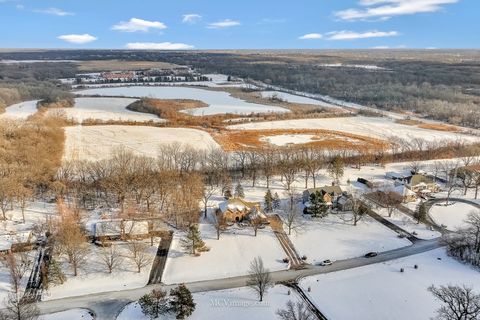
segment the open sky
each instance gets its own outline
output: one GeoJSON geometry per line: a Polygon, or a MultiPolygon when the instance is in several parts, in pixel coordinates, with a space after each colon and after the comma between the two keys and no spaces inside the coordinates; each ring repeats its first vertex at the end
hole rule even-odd
{"type": "Polygon", "coordinates": [[[0,0],[0,48],[111,48],[154,49],[285,49],[291,48],[306,49],[347,48],[480,48],[480,0],[248,0],[79,0],[0,0]]]}

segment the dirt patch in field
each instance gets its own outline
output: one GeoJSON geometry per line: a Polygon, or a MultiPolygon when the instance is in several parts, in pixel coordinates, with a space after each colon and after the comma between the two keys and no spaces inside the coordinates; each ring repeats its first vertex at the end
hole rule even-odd
{"type": "MultiPolygon", "coordinates": [[[[269,143],[265,138],[282,135],[310,135],[314,136],[311,142],[293,145],[294,146],[312,146],[321,149],[350,150],[363,150],[361,151],[385,149],[389,146],[388,142],[382,140],[364,136],[329,130],[314,129],[275,129],[271,130],[228,130],[217,132],[211,132],[212,136],[223,149],[227,151],[231,151],[247,149],[270,148],[279,148],[269,143]]],[[[292,144],[286,144],[285,146],[291,147],[292,144]]]]}
{"type": "Polygon", "coordinates": [[[430,130],[434,130],[448,132],[461,132],[462,130],[456,126],[444,124],[426,123],[419,120],[411,119],[398,119],[394,122],[401,124],[413,126],[417,126],[417,127],[430,130]]]}

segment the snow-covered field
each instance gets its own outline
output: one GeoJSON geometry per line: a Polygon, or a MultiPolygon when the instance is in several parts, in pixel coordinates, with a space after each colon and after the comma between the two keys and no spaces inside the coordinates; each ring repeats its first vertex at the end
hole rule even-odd
{"type": "Polygon", "coordinates": [[[412,243],[406,239],[398,237],[396,233],[369,217],[365,217],[354,226],[352,222],[346,222],[341,219],[342,217],[346,220],[352,219],[350,214],[330,214],[322,219],[305,217],[301,228],[299,228],[298,232],[292,231],[290,238],[300,256],[306,255],[308,263],[316,263],[327,259],[338,260],[361,256],[368,252],[373,251],[379,252],[391,250],[410,245],[412,243]]]}
{"type": "MultiPolygon", "coordinates": [[[[299,302],[299,298],[293,290],[289,296],[288,294],[289,288],[281,285],[277,285],[270,289],[265,297],[263,302],[259,302],[252,290],[246,287],[234,289],[194,293],[193,298],[196,305],[195,312],[187,319],[196,320],[222,320],[226,319],[235,320],[245,319],[254,320],[260,320],[279,319],[275,312],[279,309],[284,309],[288,301],[299,302]]],[[[150,319],[143,314],[137,302],[127,305],[117,318],[117,320],[129,320],[133,319],[142,320],[150,319]]],[[[175,319],[175,315],[164,315],[158,319],[175,319]]]]}
{"type": "Polygon", "coordinates": [[[4,113],[0,115],[0,119],[4,118],[15,119],[25,119],[37,112],[37,102],[40,100],[34,100],[32,101],[26,101],[12,105],[6,108],[4,113]]]}
{"type": "Polygon", "coordinates": [[[149,265],[144,267],[139,274],[135,265],[129,258],[129,253],[127,244],[123,243],[115,243],[122,258],[121,262],[118,269],[109,274],[105,265],[101,257],[101,247],[92,244],[90,245],[91,251],[88,256],[83,268],[79,271],[79,275],[74,276],[70,266],[63,260],[63,269],[68,279],[64,284],[56,286],[52,286],[49,291],[43,294],[42,300],[49,300],[101,292],[114,291],[143,287],[147,284],[152,263],[158,249],[159,238],[154,238],[154,246],[150,246],[150,239],[143,240],[148,246],[148,251],[151,261],[149,265]]]}
{"type": "Polygon", "coordinates": [[[399,320],[403,319],[422,320],[433,318],[440,304],[427,289],[431,285],[466,285],[474,288],[475,292],[480,292],[480,279],[478,271],[460,263],[446,255],[444,249],[439,249],[400,259],[353,269],[305,278],[299,283],[303,289],[311,288],[309,295],[320,310],[330,319],[383,320],[399,320]],[[405,272],[401,273],[399,268],[404,268],[405,272]],[[414,269],[414,264],[418,264],[418,269],[414,269]]]}
{"type": "Polygon", "coordinates": [[[95,318],[89,312],[89,310],[83,309],[71,309],[64,311],[40,316],[39,320],[88,320],[92,320],[95,318]]]}
{"type": "Polygon", "coordinates": [[[213,139],[207,132],[195,129],[181,128],[163,128],[144,126],[125,126],[119,125],[101,126],[78,126],[65,128],[66,135],[66,139],[64,159],[97,160],[108,158],[115,148],[122,147],[135,153],[141,155],[156,157],[158,153],[158,148],[162,145],[176,143],[189,145],[197,149],[204,150],[219,147],[213,139]]]}
{"type": "Polygon", "coordinates": [[[448,230],[455,231],[459,229],[467,226],[465,222],[471,212],[478,211],[478,209],[471,205],[463,203],[451,201],[447,207],[444,203],[438,203],[432,206],[429,212],[430,217],[439,225],[445,225],[448,230]]]}
{"type": "Polygon", "coordinates": [[[292,103],[307,104],[322,106],[331,108],[331,107],[335,108],[339,107],[322,101],[306,97],[291,94],[279,91],[262,91],[260,95],[264,98],[271,98],[275,96],[276,97],[284,101],[292,103]]]}
{"type": "Polygon", "coordinates": [[[206,90],[197,88],[177,87],[161,87],[135,86],[133,87],[123,87],[103,88],[89,89],[75,92],[80,95],[90,95],[136,97],[150,97],[160,99],[190,99],[202,101],[209,105],[208,107],[191,109],[187,111],[189,114],[198,116],[229,113],[238,114],[263,113],[282,112],[290,112],[286,108],[249,103],[239,99],[232,97],[229,93],[225,92],[206,90]]]}
{"type": "Polygon", "coordinates": [[[476,137],[457,133],[425,129],[413,126],[399,124],[388,118],[365,117],[359,116],[357,117],[327,118],[323,119],[308,119],[288,120],[265,122],[260,122],[232,125],[227,127],[233,129],[258,130],[265,129],[321,129],[339,131],[382,139],[387,139],[394,137],[406,139],[421,138],[427,141],[454,140],[460,138],[465,141],[472,142],[480,140],[476,137]]]}
{"type": "Polygon", "coordinates": [[[270,227],[258,230],[257,236],[255,238],[252,228],[240,229],[236,227],[230,227],[228,231],[220,236],[220,240],[216,240],[216,232],[213,226],[207,223],[200,223],[200,229],[203,239],[210,251],[202,253],[200,256],[195,257],[185,253],[180,243],[181,235],[175,234],[170,250],[162,280],[163,283],[171,284],[203,280],[224,278],[238,276],[247,274],[252,260],[258,256],[262,257],[265,267],[272,271],[288,269],[288,265],[281,260],[286,256],[270,227]]]}
{"type": "Polygon", "coordinates": [[[312,142],[314,141],[315,135],[301,134],[286,134],[282,135],[278,135],[263,137],[258,140],[262,141],[267,142],[273,145],[280,146],[285,146],[291,144],[303,144],[307,143],[312,142]]]}
{"type": "Polygon", "coordinates": [[[127,110],[126,107],[130,104],[136,101],[136,99],[124,98],[75,98],[75,106],[72,108],[50,109],[47,114],[54,114],[64,115],[67,119],[71,119],[80,123],[88,119],[107,121],[109,120],[126,121],[146,122],[150,121],[155,122],[160,122],[165,121],[152,114],[143,113],[127,110]]]}

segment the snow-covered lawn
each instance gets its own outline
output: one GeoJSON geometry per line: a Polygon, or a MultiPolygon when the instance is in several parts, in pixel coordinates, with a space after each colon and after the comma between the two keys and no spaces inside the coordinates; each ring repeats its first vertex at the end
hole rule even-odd
{"type": "Polygon", "coordinates": [[[109,120],[122,121],[127,121],[146,122],[150,121],[155,122],[161,122],[166,121],[151,114],[143,113],[127,110],[126,107],[130,104],[136,101],[136,99],[124,98],[76,98],[74,107],[70,108],[52,109],[48,110],[48,114],[59,115],[65,116],[67,119],[71,119],[80,123],[88,119],[107,121],[109,120]]]}
{"type": "Polygon", "coordinates": [[[395,209],[392,213],[391,217],[388,216],[388,210],[381,208],[376,208],[373,210],[385,218],[385,219],[401,228],[406,231],[415,235],[417,238],[427,240],[437,238],[441,236],[440,232],[431,229],[423,223],[418,223],[411,217],[395,209]]]}
{"type": "Polygon", "coordinates": [[[440,304],[427,289],[431,285],[464,285],[473,287],[476,292],[480,292],[480,277],[478,271],[447,256],[443,248],[400,259],[353,269],[305,278],[299,283],[303,289],[311,288],[310,296],[319,309],[330,319],[385,320],[398,320],[402,319],[419,320],[429,319],[433,317],[440,304]],[[401,273],[399,268],[404,268],[405,272],[401,273]],[[414,269],[414,264],[418,264],[418,269],[414,269]]]}
{"type": "Polygon", "coordinates": [[[180,242],[181,234],[175,234],[170,250],[162,280],[163,283],[171,284],[203,280],[224,278],[238,276],[247,274],[252,260],[257,256],[261,256],[265,265],[270,271],[283,270],[287,269],[288,265],[281,260],[286,256],[273,232],[268,226],[264,229],[259,229],[256,238],[252,228],[241,229],[235,226],[229,228],[228,231],[220,236],[220,240],[216,240],[216,232],[213,226],[207,223],[200,223],[200,229],[203,239],[210,251],[202,253],[200,256],[194,257],[184,252],[180,242]]]}
{"type": "Polygon", "coordinates": [[[89,320],[93,320],[94,318],[90,312],[88,311],[90,310],[82,309],[72,309],[64,311],[40,316],[39,320],[89,320]]]}
{"type": "Polygon", "coordinates": [[[6,108],[4,114],[0,115],[0,119],[6,119],[4,118],[13,119],[25,119],[31,115],[32,115],[37,112],[37,104],[38,100],[35,100],[31,101],[26,101],[12,105],[6,108]]]}
{"type": "Polygon", "coordinates": [[[466,226],[465,220],[466,220],[471,212],[477,211],[479,210],[472,205],[458,202],[450,201],[448,206],[445,205],[445,203],[438,203],[432,206],[429,212],[430,217],[439,225],[445,225],[448,230],[455,231],[466,226]]]}
{"type": "Polygon", "coordinates": [[[123,243],[115,243],[118,247],[120,255],[122,255],[123,259],[118,268],[109,274],[105,264],[102,260],[101,255],[102,248],[92,244],[90,246],[91,250],[83,267],[79,272],[79,274],[75,277],[69,264],[63,259],[60,260],[63,266],[63,270],[67,277],[67,281],[63,284],[58,286],[52,286],[48,292],[44,293],[42,299],[47,300],[58,299],[66,297],[82,295],[101,292],[114,291],[143,287],[147,284],[152,263],[158,249],[159,238],[154,238],[154,246],[150,246],[150,239],[143,240],[148,246],[148,252],[150,256],[151,262],[138,273],[135,264],[131,261],[128,249],[127,244],[123,243]]]}
{"type": "MultiPolygon", "coordinates": [[[[279,319],[275,312],[279,309],[284,309],[288,301],[298,302],[299,298],[293,290],[289,296],[288,293],[289,289],[285,286],[277,285],[269,290],[263,302],[259,302],[254,293],[248,288],[242,288],[194,293],[193,298],[196,305],[195,312],[187,319],[196,320],[222,320],[226,319],[235,320],[245,319],[254,320],[260,320],[279,319]]],[[[137,302],[127,305],[117,318],[117,320],[129,320],[133,319],[142,320],[150,319],[143,314],[137,302]]],[[[165,315],[159,319],[175,319],[175,315],[165,315]]]]}
{"type": "Polygon", "coordinates": [[[150,97],[160,99],[190,99],[202,101],[209,105],[208,107],[191,109],[187,111],[189,114],[197,116],[228,113],[241,114],[278,112],[290,112],[286,108],[257,104],[247,102],[233,97],[228,92],[215,91],[186,87],[160,87],[136,86],[134,87],[123,87],[103,88],[89,89],[75,92],[80,95],[99,95],[133,97],[150,97]]]}
{"type": "Polygon", "coordinates": [[[188,145],[197,149],[202,150],[218,147],[217,143],[213,139],[207,132],[199,130],[186,128],[163,128],[144,126],[101,125],[99,126],[79,126],[69,127],[65,128],[66,136],[65,152],[64,159],[92,160],[107,159],[115,148],[122,147],[137,154],[153,157],[157,157],[160,145],[176,143],[188,145]]]}
{"type": "Polygon", "coordinates": [[[360,135],[383,139],[387,139],[392,137],[396,137],[405,139],[420,138],[430,141],[451,140],[456,140],[461,137],[464,141],[472,142],[480,140],[477,137],[456,133],[440,131],[425,129],[414,126],[399,124],[388,118],[365,117],[359,116],[357,117],[327,118],[321,119],[304,119],[261,122],[250,123],[228,126],[232,129],[258,130],[263,129],[320,129],[340,131],[360,135]]]}
{"type": "Polygon", "coordinates": [[[410,245],[412,243],[406,239],[398,237],[396,233],[369,217],[365,217],[354,226],[352,222],[346,222],[341,219],[347,220],[351,218],[351,214],[346,214],[341,215],[331,214],[322,219],[305,217],[301,228],[299,228],[298,232],[292,231],[290,238],[300,256],[306,255],[308,263],[316,263],[327,259],[338,260],[361,256],[370,251],[382,252],[410,245]]]}

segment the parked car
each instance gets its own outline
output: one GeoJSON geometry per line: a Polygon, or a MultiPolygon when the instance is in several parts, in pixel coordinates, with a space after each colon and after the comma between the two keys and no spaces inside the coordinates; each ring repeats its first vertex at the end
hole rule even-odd
{"type": "Polygon", "coordinates": [[[328,259],[323,261],[319,263],[318,264],[318,265],[323,266],[328,266],[333,264],[334,263],[330,260],[328,259]]]}
{"type": "Polygon", "coordinates": [[[377,256],[379,254],[376,252],[370,252],[366,254],[365,255],[364,257],[366,258],[369,258],[377,256]]]}

